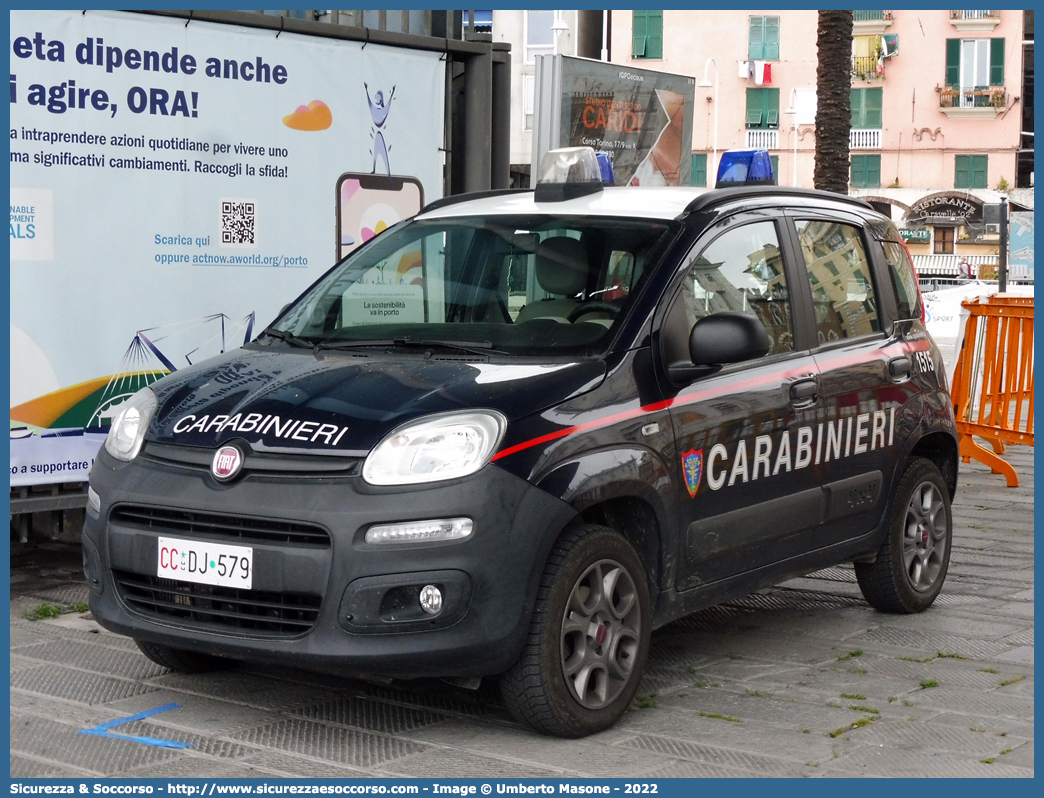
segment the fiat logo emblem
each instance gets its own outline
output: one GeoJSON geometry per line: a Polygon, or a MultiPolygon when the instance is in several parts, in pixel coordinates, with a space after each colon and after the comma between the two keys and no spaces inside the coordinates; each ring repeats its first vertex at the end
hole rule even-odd
{"type": "Polygon", "coordinates": [[[234,446],[223,446],[216,452],[211,465],[211,472],[216,479],[223,481],[233,478],[241,469],[243,462],[243,456],[240,450],[234,446]]]}

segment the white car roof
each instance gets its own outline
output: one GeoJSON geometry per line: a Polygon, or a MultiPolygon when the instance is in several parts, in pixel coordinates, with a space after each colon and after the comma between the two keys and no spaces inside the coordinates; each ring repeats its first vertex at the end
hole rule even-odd
{"type": "Polygon", "coordinates": [[[556,202],[535,202],[534,192],[522,192],[460,201],[419,214],[416,218],[426,220],[465,216],[548,214],[558,216],[604,216],[672,220],[680,217],[690,202],[710,189],[693,187],[608,187],[601,191],[578,198],[556,202]]]}

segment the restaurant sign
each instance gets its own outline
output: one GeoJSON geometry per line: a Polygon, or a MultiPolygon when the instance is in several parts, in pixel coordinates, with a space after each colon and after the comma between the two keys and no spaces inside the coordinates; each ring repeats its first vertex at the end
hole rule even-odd
{"type": "Polygon", "coordinates": [[[924,243],[930,242],[930,232],[926,229],[909,229],[905,228],[898,231],[905,242],[924,243]]]}
{"type": "Polygon", "coordinates": [[[960,197],[941,195],[926,197],[914,204],[907,213],[905,220],[910,225],[964,225],[982,223],[983,202],[971,196],[960,197]]]}

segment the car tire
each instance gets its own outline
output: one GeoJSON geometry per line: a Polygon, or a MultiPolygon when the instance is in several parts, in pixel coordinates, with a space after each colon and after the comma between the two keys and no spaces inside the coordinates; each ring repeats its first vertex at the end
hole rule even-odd
{"type": "Polygon", "coordinates": [[[519,720],[541,733],[568,738],[582,737],[609,727],[627,710],[638,688],[648,651],[651,631],[651,602],[643,563],[629,543],[620,534],[599,525],[581,525],[568,530],[555,544],[542,574],[527,642],[516,664],[500,677],[501,693],[510,711],[519,720]]]}
{"type": "Polygon", "coordinates": [[[232,664],[231,660],[202,653],[179,649],[135,639],[135,643],[143,654],[151,661],[161,666],[177,672],[188,673],[203,673],[227,668],[232,664]]]}
{"type": "Polygon", "coordinates": [[[932,604],[940,592],[948,569],[952,540],[952,523],[950,493],[942,473],[932,461],[922,458],[913,458],[909,464],[900,482],[891,508],[887,536],[873,563],[855,563],[855,572],[861,592],[870,605],[881,611],[906,614],[922,612],[932,604]]]}

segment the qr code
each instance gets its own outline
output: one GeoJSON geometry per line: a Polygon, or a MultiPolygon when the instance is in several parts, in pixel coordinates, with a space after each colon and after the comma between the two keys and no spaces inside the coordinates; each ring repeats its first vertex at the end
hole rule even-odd
{"type": "Polygon", "coordinates": [[[256,201],[252,200],[228,199],[221,199],[221,246],[245,246],[252,247],[256,245],[256,201]]]}

